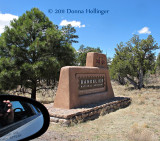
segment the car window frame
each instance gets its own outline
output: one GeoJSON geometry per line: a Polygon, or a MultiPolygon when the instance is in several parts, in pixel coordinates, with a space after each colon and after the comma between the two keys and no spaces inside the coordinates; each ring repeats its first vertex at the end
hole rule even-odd
{"type": "Polygon", "coordinates": [[[43,114],[39,113],[37,114],[36,114],[32,116],[26,118],[22,120],[18,121],[14,123],[12,123],[8,125],[6,125],[6,126],[1,128],[0,131],[0,137],[4,136],[9,133],[22,126],[26,124],[36,118],[42,115],[43,114]]]}

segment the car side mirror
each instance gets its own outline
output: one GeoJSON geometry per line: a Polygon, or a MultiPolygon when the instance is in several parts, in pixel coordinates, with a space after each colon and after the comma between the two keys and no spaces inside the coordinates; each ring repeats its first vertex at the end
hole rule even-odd
{"type": "Polygon", "coordinates": [[[0,140],[3,141],[9,141],[26,140],[30,140],[38,137],[47,131],[48,127],[49,127],[50,119],[48,111],[45,107],[45,106],[41,104],[41,103],[29,98],[19,96],[9,95],[0,95],[0,140]]]}

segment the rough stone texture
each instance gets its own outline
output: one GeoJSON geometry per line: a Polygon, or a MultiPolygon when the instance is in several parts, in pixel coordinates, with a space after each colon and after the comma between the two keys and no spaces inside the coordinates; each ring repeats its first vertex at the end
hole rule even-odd
{"type": "Polygon", "coordinates": [[[101,101],[105,101],[106,100],[114,97],[114,95],[111,84],[110,79],[109,72],[107,68],[107,60],[105,55],[103,54],[95,53],[91,52],[87,54],[86,66],[85,67],[79,66],[68,66],[61,68],[59,83],[57,92],[56,94],[54,106],[55,108],[68,109],[76,108],[87,104],[97,103],[101,101]]]}
{"type": "Polygon", "coordinates": [[[59,123],[59,118],[54,117],[50,117],[50,121],[53,122],[57,123],[58,121],[59,123]]]}
{"type": "Polygon", "coordinates": [[[114,98],[107,100],[103,102],[101,102],[94,104],[89,104],[79,108],[73,109],[67,109],[53,108],[53,103],[51,104],[45,104],[49,112],[51,121],[52,122],[58,123],[62,125],[63,126],[68,126],[76,124],[87,121],[88,120],[92,120],[97,118],[101,115],[103,115],[107,114],[111,112],[113,112],[121,108],[124,108],[130,105],[131,101],[131,99],[130,98],[122,97],[114,97],[114,98]]]}

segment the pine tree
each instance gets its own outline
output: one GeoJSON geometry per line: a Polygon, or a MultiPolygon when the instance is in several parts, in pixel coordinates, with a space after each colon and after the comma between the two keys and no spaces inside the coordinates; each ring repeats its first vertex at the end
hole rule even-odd
{"type": "Polygon", "coordinates": [[[73,28],[71,24],[67,24],[69,25],[62,27],[62,29],[61,29],[63,36],[64,34],[65,40],[66,42],[71,44],[74,43],[78,43],[78,41],[74,39],[77,38],[75,39],[79,38],[78,35],[75,35],[76,31],[74,27],[73,28]]]}
{"type": "Polygon", "coordinates": [[[160,72],[160,54],[159,52],[156,62],[156,67],[158,72],[160,72]]]}
{"type": "Polygon", "coordinates": [[[31,89],[31,98],[36,99],[36,95],[37,87],[41,86],[40,80],[44,80],[51,79],[57,77],[58,71],[59,73],[61,67],[65,65],[71,65],[75,57],[74,50],[71,45],[67,43],[64,36],[61,31],[57,29],[57,26],[52,23],[45,14],[38,9],[36,7],[25,13],[16,20],[15,18],[10,24],[10,27],[7,26],[4,33],[0,36],[0,90],[6,90],[16,88],[19,84],[25,87],[31,89]]]}
{"type": "Polygon", "coordinates": [[[136,88],[140,89],[145,86],[143,80],[146,73],[154,67],[154,63],[155,55],[153,52],[155,50],[159,48],[157,44],[151,35],[149,35],[147,39],[143,39],[141,40],[138,35],[134,35],[124,46],[123,42],[118,45],[117,46],[116,53],[111,65],[111,72],[112,78],[125,78],[136,88]]]}

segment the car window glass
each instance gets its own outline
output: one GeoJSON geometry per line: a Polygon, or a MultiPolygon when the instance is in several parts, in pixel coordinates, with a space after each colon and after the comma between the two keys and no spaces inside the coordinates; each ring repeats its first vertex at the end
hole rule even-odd
{"type": "Polygon", "coordinates": [[[11,101],[12,105],[12,108],[17,110],[15,110],[15,112],[19,112],[22,111],[20,110],[25,111],[23,107],[19,101],[11,101]],[[19,109],[15,109],[17,108],[21,108],[21,110],[19,109]]]}

